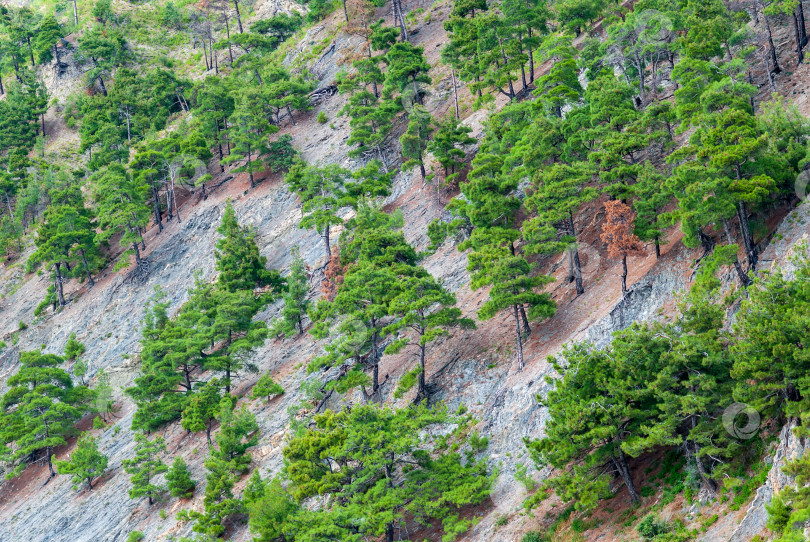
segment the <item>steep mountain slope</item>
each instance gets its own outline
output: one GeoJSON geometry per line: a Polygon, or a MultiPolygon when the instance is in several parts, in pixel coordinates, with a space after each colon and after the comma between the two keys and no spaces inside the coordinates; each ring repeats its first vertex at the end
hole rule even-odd
{"type": "MultiPolygon", "coordinates": [[[[286,271],[292,259],[292,248],[297,246],[311,271],[324,263],[318,234],[297,227],[301,214],[298,198],[287,189],[280,174],[269,174],[252,190],[246,174],[221,173],[213,160],[209,167],[212,189],[204,199],[199,188],[182,195],[181,220],[170,221],[160,234],[154,226],[145,234],[148,273],[105,269],[93,287],[72,280],[65,288],[70,303],[61,312],[39,319],[33,313],[47,286],[47,276],[23,271],[31,247],[15,262],[3,268],[0,334],[9,345],[0,355],[0,382],[19,369],[19,352],[42,347],[44,352],[61,353],[71,333],[86,345],[91,375],[103,368],[111,375],[117,408],[114,425],[97,432],[101,450],[110,457],[110,471],[89,491],[74,492],[67,477],[59,476],[45,485],[47,466],[35,464],[21,477],[0,484],[0,540],[62,540],[124,541],[132,530],[143,531],[146,540],[171,540],[191,535],[191,526],[174,518],[180,508],[203,509],[201,491],[189,502],[171,500],[148,508],[143,501],[128,499],[129,480],[120,463],[133,455],[134,440],[130,426],[135,406],[120,390],[132,384],[139,367],[140,332],[146,304],[158,285],[169,294],[172,314],[186,301],[196,279],[213,280],[216,231],[227,198],[231,198],[241,223],[255,226],[258,246],[272,268],[286,271]]],[[[668,229],[660,261],[652,254],[630,258],[629,295],[622,297],[620,287],[621,262],[609,260],[599,237],[606,195],[586,206],[577,218],[586,292],[577,297],[566,279],[566,260],[561,254],[538,259],[541,269],[557,279],[546,289],[558,303],[556,316],[537,325],[525,344],[526,369],[518,373],[513,353],[513,330],[506,314],[481,323],[475,331],[456,331],[432,350],[427,364],[428,384],[436,401],[445,401],[453,411],[463,403],[479,422],[475,429],[489,438],[488,461],[499,473],[489,501],[468,513],[482,518],[462,539],[469,540],[520,540],[524,533],[545,527],[547,519],[539,512],[522,513],[521,503],[529,494],[514,477],[519,465],[531,465],[522,439],[541,437],[548,413],[535,400],[552,386],[544,380],[554,372],[545,358],[559,352],[565,342],[585,340],[604,346],[613,332],[632,324],[672,316],[676,295],[690,285],[701,250],[684,247],[678,227],[668,229]]],[[[250,357],[262,373],[269,371],[284,388],[286,394],[269,402],[243,399],[260,424],[260,440],[252,459],[264,475],[281,471],[283,445],[291,430],[289,408],[308,400],[300,384],[326,381],[338,371],[307,374],[306,364],[323,351],[324,343],[306,335],[292,339],[270,339],[250,357]]],[[[348,157],[348,119],[338,116],[346,97],[334,94],[284,128],[307,163],[360,165],[348,157]],[[326,124],[315,120],[321,111],[330,119],[326,124]]],[[[397,173],[385,210],[402,210],[405,237],[420,250],[428,247],[427,226],[435,218],[446,217],[445,205],[451,194],[424,183],[417,170],[397,173]]],[[[309,68],[320,89],[333,84],[337,71],[363,46],[360,39],[343,34],[340,9],[305,33],[287,59],[310,57],[309,68]]],[[[411,30],[414,44],[424,46],[433,81],[425,107],[437,117],[454,108],[450,72],[438,62],[439,48],[448,39],[441,25],[451,6],[416,0],[403,2],[408,13],[423,10],[411,30]]],[[[486,290],[471,291],[466,256],[451,238],[422,263],[455,294],[465,315],[472,317],[486,298],[486,290]]],[[[806,203],[780,221],[772,242],[761,256],[762,265],[788,266],[787,257],[810,232],[806,203]]],[[[205,434],[188,434],[176,423],[163,430],[170,454],[184,457],[197,481],[204,479],[205,434]]],[[[45,124],[52,137],[45,150],[55,157],[77,145],[77,138],[60,117],[49,112],[45,124]]],[[[68,72],[57,79],[47,79],[54,67],[40,67],[52,95],[62,98],[83,84],[79,70],[67,55],[68,72]]],[[[387,396],[411,363],[412,352],[384,357],[381,366],[387,396]]],[[[462,117],[480,141],[487,110],[472,111],[472,97],[460,88],[462,117]]],[[[625,540],[615,516],[597,530],[585,531],[586,540],[625,540]]],[[[730,516],[706,531],[704,540],[726,540],[739,517],[730,516]]],[[[255,20],[296,7],[271,0],[255,7],[255,20]]],[[[761,498],[747,515],[759,515],[746,530],[752,537],[763,529],[761,498]]],[[[245,522],[232,524],[227,535],[234,541],[252,540],[245,522]]],[[[335,409],[361,401],[360,394],[332,398],[324,405],[335,409]]],[[[258,377],[248,374],[236,383],[236,392],[248,391],[258,377]]],[[[279,301],[258,316],[269,323],[280,314],[279,301]]],[[[413,400],[413,391],[399,400],[387,399],[387,404],[405,406],[413,400]]],[[[790,82],[806,81],[806,64],[792,74],[790,82]]],[[[319,295],[318,274],[312,273],[310,297],[319,295]]],[[[413,539],[437,539],[435,533],[422,529],[413,539]]],[[[76,439],[56,453],[60,459],[68,456],[76,439]]],[[[629,504],[623,492],[612,505],[616,509],[629,504]]],[[[733,270],[724,268],[724,282],[734,282],[733,270]]],[[[508,101],[500,96],[492,107],[493,111],[508,101]]],[[[92,422],[86,418],[79,427],[88,430],[92,422]]],[[[544,471],[533,474],[538,480],[550,474],[544,471]]],[[[248,480],[246,476],[236,488],[240,492],[248,480]]],[[[388,16],[387,8],[379,8],[377,15],[388,16]]],[[[538,75],[549,66],[537,66],[538,75]]]]}

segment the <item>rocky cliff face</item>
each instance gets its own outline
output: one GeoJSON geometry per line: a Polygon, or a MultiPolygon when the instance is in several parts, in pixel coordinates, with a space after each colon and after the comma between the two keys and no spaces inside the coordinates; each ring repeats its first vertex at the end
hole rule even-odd
{"type": "MultiPolygon", "coordinates": [[[[146,237],[149,272],[143,276],[107,268],[93,288],[71,282],[66,289],[71,303],[58,314],[36,319],[32,314],[47,288],[45,275],[24,274],[22,262],[5,267],[0,277],[3,299],[0,308],[0,335],[11,346],[0,354],[0,383],[19,368],[19,351],[43,347],[45,352],[61,352],[71,332],[86,345],[91,376],[103,368],[112,375],[118,409],[114,425],[100,432],[98,445],[110,458],[110,472],[90,491],[72,492],[70,481],[60,476],[41,487],[47,476],[45,466],[32,467],[20,478],[0,485],[0,541],[23,540],[27,542],[123,541],[132,530],[144,531],[147,540],[167,540],[190,534],[190,527],[174,519],[181,507],[202,510],[202,492],[190,501],[169,500],[149,508],[145,502],[128,499],[129,480],[120,463],[132,455],[134,444],[130,425],[134,407],[120,391],[131,383],[138,370],[140,331],[144,308],[157,285],[168,293],[174,312],[183,304],[196,278],[213,280],[215,232],[226,198],[232,198],[240,222],[254,225],[259,246],[272,268],[286,270],[296,246],[312,270],[322,264],[323,252],[318,235],[298,228],[299,204],[277,175],[266,178],[252,191],[244,175],[227,182],[203,200],[200,192],[189,194],[181,210],[182,222],[173,221],[159,235],[154,227],[146,237]]],[[[652,255],[630,259],[632,292],[621,298],[617,262],[608,261],[597,235],[602,203],[595,202],[580,217],[576,228],[583,231],[586,293],[576,298],[565,279],[560,256],[537,262],[559,280],[548,288],[560,306],[556,317],[536,325],[526,347],[527,367],[518,374],[513,358],[512,329],[504,316],[480,323],[478,330],[457,333],[434,348],[428,361],[428,383],[435,401],[445,401],[452,409],[463,403],[480,421],[476,430],[490,438],[489,454],[491,466],[500,470],[489,508],[476,511],[483,518],[465,537],[469,540],[518,540],[537,520],[517,515],[527,491],[513,478],[518,464],[529,464],[522,438],[540,438],[547,415],[535,400],[550,390],[545,378],[552,373],[546,358],[559,352],[566,341],[585,340],[604,346],[612,333],[635,322],[665,317],[672,312],[674,296],[690,284],[693,262],[700,253],[684,248],[677,231],[671,231],[660,262],[652,255]],[[496,517],[509,516],[508,525],[495,528],[496,517]]],[[[262,439],[252,455],[263,475],[278,473],[282,465],[281,452],[289,423],[288,409],[306,400],[300,384],[329,379],[330,373],[307,375],[306,363],[321,352],[324,345],[304,336],[289,340],[271,340],[253,353],[251,361],[282,384],[287,393],[267,404],[262,401],[244,402],[258,417],[262,439]]],[[[346,155],[347,120],[337,115],[343,104],[342,97],[335,95],[299,120],[297,126],[285,126],[307,162],[356,166],[346,155]],[[334,127],[313,121],[320,110],[326,113],[334,127]]],[[[386,208],[403,210],[406,237],[420,249],[426,248],[426,225],[444,212],[436,192],[416,175],[398,174],[386,208]]],[[[425,267],[455,292],[466,315],[472,316],[485,298],[485,292],[469,290],[466,257],[450,240],[425,262],[425,267]]],[[[299,46],[300,52],[319,40],[331,40],[311,68],[323,87],[332,83],[341,61],[341,52],[356,46],[355,39],[333,34],[326,23],[310,30],[299,46]]],[[[768,484],[755,499],[735,540],[747,540],[762,529],[764,505],[784,483],[776,467],[801,450],[786,432],[768,484]]],[[[778,235],[761,260],[789,267],[785,259],[808,234],[808,208],[805,204],[783,221],[778,235]]],[[[197,480],[204,479],[203,461],[208,449],[203,435],[188,435],[175,424],[164,431],[170,455],[183,455],[197,480]]],[[[437,72],[428,106],[437,113],[452,104],[446,73],[437,72]]],[[[380,374],[388,376],[387,394],[411,362],[409,353],[384,358],[380,374]]],[[[436,25],[436,31],[417,33],[415,40],[436,54],[444,32],[436,25]]],[[[251,540],[245,524],[234,524],[230,538],[237,542],[251,540]]],[[[465,120],[479,137],[485,112],[479,111],[465,120]]],[[[268,15],[292,8],[283,3],[266,3],[257,10],[268,15]]],[[[243,374],[236,391],[247,391],[257,377],[243,374]]],[[[336,408],[359,398],[334,396],[328,405],[336,408]]],[[[279,311],[278,305],[270,307],[259,316],[270,322],[279,311]]],[[[73,84],[81,73],[69,72],[58,85],[73,84]]],[[[70,446],[58,452],[59,459],[68,454],[70,446]]],[[[405,396],[398,404],[405,405],[413,397],[405,396]]],[[[314,280],[311,295],[319,293],[314,280]]]]}

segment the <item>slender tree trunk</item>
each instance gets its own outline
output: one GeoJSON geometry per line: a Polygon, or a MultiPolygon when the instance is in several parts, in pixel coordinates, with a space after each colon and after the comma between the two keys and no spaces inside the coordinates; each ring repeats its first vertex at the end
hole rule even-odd
{"type": "Polygon", "coordinates": [[[86,258],[86,252],[83,248],[80,251],[83,263],[85,267],[89,283],[91,287],[95,285],[95,282],[92,276],[90,268],[86,258]]]}
{"type": "Polygon", "coordinates": [[[159,195],[158,188],[153,178],[151,184],[153,199],[153,210],[155,222],[158,228],[159,232],[162,232],[163,227],[162,224],[160,208],[159,195]]]}
{"type": "Polygon", "coordinates": [[[804,14],[802,0],[798,0],[798,4],[797,6],[799,27],[801,40],[801,46],[805,47],[808,41],[804,14]]]}
{"type": "Polygon", "coordinates": [[[142,263],[142,261],[140,251],[138,247],[137,242],[133,242],[132,244],[134,251],[136,259],[136,265],[140,267],[142,263]]]}
{"type": "Polygon", "coordinates": [[[451,77],[453,88],[454,97],[455,111],[456,119],[460,119],[459,105],[457,87],[454,69],[451,69],[451,77]]]}
{"type": "Polygon", "coordinates": [[[801,37],[799,27],[798,15],[795,11],[792,15],[794,23],[795,36],[796,42],[797,60],[797,64],[800,65],[803,63],[804,57],[803,49],[801,41],[801,37]]]}
{"type": "Polygon", "coordinates": [[[72,0],[73,7],[74,23],[77,27],[79,22],[78,19],[77,0],[72,0]]]}
{"type": "Polygon", "coordinates": [[[620,447],[618,449],[618,456],[615,460],[615,465],[621,476],[627,488],[633,503],[637,503],[640,501],[640,497],[635,487],[625,456],[620,447]]]}
{"type": "Polygon", "coordinates": [[[66,306],[63,290],[63,280],[61,274],[60,263],[54,263],[55,284],[55,288],[58,298],[59,306],[66,306]]]}
{"type": "Polygon", "coordinates": [[[42,113],[41,116],[41,122],[42,132],[43,138],[46,134],[45,127],[44,113],[42,113]]]}
{"type": "Polygon", "coordinates": [[[249,144],[248,143],[247,152],[247,161],[246,166],[248,167],[249,175],[250,186],[251,188],[255,188],[255,184],[253,172],[251,166],[250,168],[251,158],[251,149],[249,144]]]}
{"type": "Polygon", "coordinates": [[[102,92],[105,97],[107,96],[107,91],[106,86],[104,82],[103,77],[99,76],[98,78],[99,82],[102,92]]]}
{"type": "Polygon", "coordinates": [[[622,296],[625,296],[627,293],[627,276],[628,272],[627,265],[627,255],[623,253],[622,258],[622,274],[621,278],[622,296]]]}
{"type": "Polygon", "coordinates": [[[2,76],[0,74],[0,94],[5,94],[5,92],[2,80],[2,76]]]}
{"type": "Polygon", "coordinates": [[[27,45],[28,45],[29,52],[31,63],[32,68],[35,67],[35,62],[33,54],[32,46],[31,45],[30,36],[26,36],[27,45]]]}
{"type": "Polygon", "coordinates": [[[54,469],[52,460],[53,456],[53,449],[51,446],[47,446],[46,451],[48,466],[50,475],[50,479],[56,476],[56,473],[54,469]]]}
{"type": "Polygon", "coordinates": [[[293,115],[290,107],[288,103],[286,107],[288,115],[293,126],[297,125],[296,124],[294,120],[293,115]]]}
{"type": "Polygon", "coordinates": [[[226,363],[226,369],[225,388],[226,394],[230,394],[231,386],[231,365],[230,363],[226,363]]]}
{"type": "Polygon", "coordinates": [[[345,19],[345,20],[348,24],[349,21],[349,18],[347,10],[346,0],[343,0],[342,2],[345,19]]]}
{"type": "MultiPolygon", "coordinates": [[[[733,264],[734,266],[741,284],[744,288],[752,284],[752,281],[744,271],[736,255],[735,254],[733,264]]],[[[729,246],[735,244],[728,221],[724,218],[722,221],[729,246]]]]}
{"type": "Polygon", "coordinates": [[[332,257],[330,242],[330,225],[326,225],[323,232],[322,237],[324,242],[324,246],[327,260],[327,263],[331,261],[331,255],[332,257]]]}
{"type": "Polygon", "coordinates": [[[235,10],[237,18],[239,32],[244,33],[242,24],[240,11],[239,8],[239,2],[238,0],[234,0],[235,10]]]}
{"type": "Polygon", "coordinates": [[[524,359],[523,352],[522,337],[520,328],[520,324],[519,311],[518,305],[514,305],[513,308],[515,324],[516,341],[518,360],[518,372],[522,371],[524,367],[524,359]]]}
{"type": "Polygon", "coordinates": [[[92,483],[92,477],[88,477],[87,480],[87,482],[88,490],[92,491],[93,488],[92,483]]]}
{"type": "Polygon", "coordinates": [[[657,261],[658,259],[659,261],[661,257],[660,242],[659,236],[655,236],[654,240],[655,252],[657,261]]]}
{"type": "Polygon", "coordinates": [[[422,344],[419,345],[420,350],[419,355],[420,370],[418,381],[418,389],[417,398],[420,399],[427,398],[426,383],[425,384],[426,378],[425,376],[426,372],[425,360],[426,354],[426,346],[422,344]]]}
{"type": "Polygon", "coordinates": [[[747,211],[744,202],[740,201],[737,210],[748,261],[749,270],[753,270],[755,269],[758,257],[757,253],[750,230],[747,215],[747,211]]]}
{"type": "Polygon", "coordinates": [[[211,68],[209,62],[208,56],[208,52],[205,39],[203,39],[202,43],[203,49],[206,68],[206,71],[209,71],[211,68]]]}
{"type": "MultiPolygon", "coordinates": [[[[582,295],[584,292],[581,264],[577,247],[575,246],[570,251],[570,256],[573,265],[574,277],[577,295],[582,295]]],[[[575,227],[572,212],[569,211],[569,226],[572,237],[576,239],[575,227]]]]}
{"type": "Polygon", "coordinates": [[[226,15],[224,19],[225,20],[226,34],[226,39],[228,43],[228,47],[230,66],[233,67],[233,63],[234,61],[231,42],[230,40],[229,21],[226,15]]]}
{"type": "Polygon", "coordinates": [[[304,332],[302,320],[300,313],[300,311],[297,317],[297,323],[299,331],[299,334],[303,334],[304,332]]]}

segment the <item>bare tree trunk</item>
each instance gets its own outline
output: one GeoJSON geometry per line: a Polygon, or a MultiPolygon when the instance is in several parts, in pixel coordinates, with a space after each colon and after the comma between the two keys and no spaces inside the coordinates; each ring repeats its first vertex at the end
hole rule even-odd
{"type": "Polygon", "coordinates": [[[330,226],[326,225],[323,232],[322,237],[324,242],[325,254],[326,252],[327,263],[331,261],[331,255],[332,257],[330,242],[330,226]]]}
{"type": "Polygon", "coordinates": [[[455,111],[456,119],[460,119],[459,105],[457,87],[455,76],[455,73],[453,69],[451,69],[451,76],[453,88],[454,95],[455,111]]]}
{"type": "Polygon", "coordinates": [[[627,255],[623,253],[622,258],[622,274],[621,278],[622,296],[625,296],[627,293],[627,276],[628,272],[627,265],[627,255]]]}
{"type": "Polygon", "coordinates": [[[139,248],[138,247],[137,242],[133,242],[132,244],[134,251],[136,259],[136,265],[140,267],[142,264],[142,260],[139,248]]]}
{"type": "Polygon", "coordinates": [[[55,288],[58,298],[59,306],[66,306],[66,302],[64,297],[63,288],[63,281],[60,268],[61,263],[54,263],[54,278],[55,276],[54,284],[55,288]]]}
{"type": "Polygon", "coordinates": [[[82,249],[80,251],[83,263],[85,268],[89,283],[91,287],[95,285],[95,282],[92,276],[90,268],[86,258],[86,251],[82,249]]]}
{"type": "Polygon", "coordinates": [[[78,26],[78,17],[77,4],[77,0],[73,0],[72,2],[73,6],[74,24],[74,25],[78,26]]]}
{"type": "MultiPolygon", "coordinates": [[[[736,255],[735,254],[733,264],[741,284],[744,288],[751,285],[752,281],[744,271],[736,255]]],[[[722,221],[729,246],[735,244],[728,222],[725,218],[722,221]]]]}
{"type": "Polygon", "coordinates": [[[522,371],[524,367],[524,359],[523,352],[522,339],[520,327],[520,322],[518,305],[514,305],[513,308],[515,324],[516,342],[518,358],[518,372],[522,371]]]}
{"type": "MultiPolygon", "coordinates": [[[[571,258],[577,295],[582,295],[584,292],[581,264],[577,247],[575,245],[569,249],[570,258],[571,258]]],[[[569,211],[569,226],[572,237],[576,239],[575,227],[574,225],[573,214],[569,211]]]]}
{"type": "Polygon", "coordinates": [[[239,2],[238,0],[234,0],[235,10],[237,18],[238,25],[239,31],[240,33],[244,33],[242,24],[241,20],[241,16],[239,8],[239,2]]]}
{"type": "Polygon", "coordinates": [[[755,269],[758,258],[757,252],[753,240],[748,223],[747,212],[744,202],[740,201],[737,210],[748,261],[749,270],[755,269]]]}
{"type": "Polygon", "coordinates": [[[614,464],[620,474],[631,497],[632,503],[637,503],[640,501],[640,497],[635,487],[625,456],[620,447],[618,447],[618,457],[614,459],[614,464]]]}

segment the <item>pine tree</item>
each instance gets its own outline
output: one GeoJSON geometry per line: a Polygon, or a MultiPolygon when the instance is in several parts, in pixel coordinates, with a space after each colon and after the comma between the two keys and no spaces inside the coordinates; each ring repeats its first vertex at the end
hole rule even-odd
{"type": "MultiPolygon", "coordinates": [[[[457,427],[464,422],[447,415],[446,409],[430,410],[420,407],[395,411],[373,405],[363,405],[337,413],[328,411],[315,417],[315,425],[290,441],[284,452],[290,478],[292,497],[298,501],[326,494],[325,506],[312,510],[305,506],[297,508],[278,485],[272,483],[265,488],[266,494],[279,499],[265,511],[258,507],[262,500],[251,506],[251,525],[267,538],[272,532],[304,538],[318,539],[331,538],[355,542],[368,538],[393,539],[396,528],[409,517],[420,517],[427,522],[434,518],[442,518],[443,530],[459,534],[471,525],[454,514],[458,507],[482,502],[489,494],[493,478],[487,475],[485,461],[478,461],[472,456],[465,462],[458,451],[442,451],[424,438],[426,430],[438,423],[448,422],[457,427]],[[335,472],[322,457],[329,457],[348,467],[335,472]],[[354,518],[365,518],[358,524],[354,518]]],[[[453,446],[465,451],[466,439],[460,438],[453,446]]]]}
{"type": "Polygon", "coordinates": [[[74,386],[69,374],[58,366],[64,361],[60,357],[52,354],[43,354],[39,351],[20,352],[20,370],[7,380],[8,390],[2,397],[2,411],[4,420],[0,434],[3,444],[14,444],[11,448],[0,449],[6,461],[22,461],[7,474],[8,478],[19,476],[29,465],[27,459],[39,451],[44,454],[42,458],[48,465],[51,477],[56,475],[52,461],[54,449],[66,444],[66,438],[75,432],[74,424],[78,422],[84,413],[90,410],[93,397],[92,391],[83,386],[74,386]]]}
{"type": "Polygon", "coordinates": [[[402,165],[403,170],[408,171],[418,166],[423,180],[427,179],[424,162],[425,156],[433,129],[432,122],[433,119],[424,107],[415,104],[409,113],[409,121],[408,126],[405,132],[400,138],[400,142],[402,149],[402,155],[405,160],[402,165]]]}
{"type": "Polygon", "coordinates": [[[277,396],[283,394],[284,392],[283,388],[273,380],[273,379],[268,372],[260,377],[254,386],[251,393],[251,397],[255,399],[262,397],[269,401],[272,396],[277,396]]]}
{"type": "Polygon", "coordinates": [[[190,476],[190,472],[183,458],[178,456],[174,460],[171,466],[166,473],[167,488],[171,496],[186,499],[192,498],[196,483],[190,476]]]}
{"type": "Polygon", "coordinates": [[[284,305],[282,312],[282,317],[276,320],[273,325],[273,334],[282,334],[289,339],[297,333],[304,334],[303,319],[306,315],[311,302],[307,298],[309,288],[304,261],[296,250],[290,269],[290,272],[286,279],[286,290],[283,295],[284,305]]]}
{"type": "MultiPolygon", "coordinates": [[[[132,423],[133,430],[151,431],[180,417],[185,405],[185,396],[192,393],[194,382],[190,374],[199,367],[200,359],[187,356],[187,346],[180,349],[176,341],[185,339],[182,329],[169,319],[167,312],[170,302],[166,301],[166,293],[157,287],[155,293],[147,306],[143,324],[141,344],[141,369],[132,386],[124,391],[133,399],[137,407],[132,423]],[[175,393],[179,385],[184,389],[185,394],[175,393]]],[[[191,345],[193,355],[199,356],[200,350],[211,344],[204,337],[203,340],[191,345]]]]}
{"type": "MultiPolygon", "coordinates": [[[[407,336],[399,336],[385,349],[385,353],[392,354],[400,352],[407,346],[416,346],[418,350],[418,383],[417,400],[427,399],[428,395],[426,384],[426,369],[425,365],[428,345],[440,338],[449,335],[450,328],[475,329],[475,324],[471,319],[463,318],[461,310],[455,307],[456,299],[454,295],[446,290],[435,278],[426,272],[419,272],[408,270],[402,279],[401,292],[391,301],[390,310],[398,318],[385,329],[386,333],[403,334],[407,336]]],[[[406,389],[401,385],[397,390],[400,394],[406,389]]]]}
{"type": "Polygon", "coordinates": [[[547,436],[539,440],[526,442],[538,468],[549,464],[558,468],[566,467],[565,471],[551,480],[551,485],[564,502],[572,501],[577,510],[593,509],[599,499],[608,496],[611,473],[617,474],[625,484],[633,502],[640,501],[627,461],[628,454],[636,455],[644,450],[638,442],[643,438],[642,430],[656,412],[649,385],[654,379],[653,371],[656,362],[669,343],[657,337],[654,330],[635,326],[618,334],[608,350],[597,350],[587,344],[576,344],[565,349],[560,359],[551,358],[555,369],[561,376],[554,388],[541,403],[549,409],[550,418],[545,429],[547,436]]]}
{"type": "Polygon", "coordinates": [[[287,183],[291,191],[299,195],[304,216],[299,224],[300,228],[313,228],[322,236],[327,262],[331,257],[331,226],[342,224],[342,220],[338,214],[343,202],[345,184],[350,175],[348,171],[336,165],[328,165],[324,167],[310,166],[300,163],[293,167],[285,177],[287,183]]]}
{"type": "Polygon", "coordinates": [[[210,448],[212,443],[211,436],[211,430],[217,414],[220,408],[221,395],[220,388],[220,383],[218,379],[214,378],[208,382],[194,393],[189,399],[183,411],[182,416],[181,426],[189,432],[196,432],[205,431],[207,440],[210,448]]]}
{"type": "Polygon", "coordinates": [[[122,460],[122,465],[124,469],[130,476],[132,487],[129,491],[130,498],[135,499],[147,497],[150,507],[166,488],[156,484],[156,477],[160,474],[167,472],[168,468],[158,456],[166,450],[164,438],[160,435],[150,441],[144,433],[135,433],[135,454],[133,458],[122,460]]]}
{"type": "Polygon", "coordinates": [[[472,130],[470,127],[460,124],[459,120],[452,116],[448,116],[438,126],[433,138],[426,149],[433,154],[444,170],[445,184],[452,184],[458,175],[457,169],[461,168],[464,163],[465,153],[459,146],[470,145],[477,140],[469,135],[472,130]]]}
{"type": "Polygon", "coordinates": [[[215,251],[216,262],[215,267],[219,273],[218,286],[230,292],[269,287],[273,293],[279,291],[283,282],[277,271],[267,269],[267,258],[261,255],[255,241],[255,231],[238,223],[232,204],[230,200],[226,203],[221,223],[217,230],[221,237],[217,241],[215,251]]]}
{"type": "Polygon", "coordinates": [[[483,320],[491,318],[503,310],[507,309],[512,310],[514,318],[518,364],[518,372],[524,368],[523,349],[523,333],[521,329],[521,310],[527,305],[529,309],[527,319],[523,321],[523,328],[528,331],[528,320],[550,318],[556,310],[556,304],[547,293],[535,293],[536,289],[550,282],[551,278],[544,275],[531,276],[532,267],[524,256],[514,253],[514,243],[518,234],[516,230],[501,228],[477,228],[470,239],[459,245],[459,249],[473,248],[468,257],[468,269],[471,273],[471,286],[473,290],[490,285],[489,297],[478,311],[478,317],[483,320]]]}
{"type": "Polygon", "coordinates": [[[75,448],[68,460],[56,462],[56,469],[59,474],[72,475],[73,489],[76,490],[80,485],[86,484],[89,491],[93,489],[92,483],[93,479],[100,477],[106,469],[108,464],[108,457],[99,452],[96,439],[87,431],[79,437],[75,448]]]}
{"type": "Polygon", "coordinates": [[[245,87],[234,96],[235,108],[230,120],[229,141],[233,142],[232,153],[221,162],[228,164],[244,160],[245,164],[233,170],[235,172],[248,172],[251,188],[255,187],[254,173],[264,171],[264,166],[261,160],[261,156],[269,152],[268,145],[268,136],[278,131],[278,127],[270,124],[267,120],[263,107],[268,101],[265,88],[245,87]]]}
{"type": "Polygon", "coordinates": [[[392,45],[384,57],[387,67],[383,89],[383,96],[387,99],[391,99],[397,93],[404,97],[406,96],[411,103],[422,105],[422,90],[419,84],[430,84],[431,80],[428,74],[430,66],[424,56],[424,50],[405,41],[392,45]]]}
{"type": "Polygon", "coordinates": [[[608,254],[612,258],[620,258],[622,262],[622,295],[627,295],[627,256],[641,256],[645,254],[643,245],[634,232],[634,226],[635,214],[630,207],[618,200],[614,200],[605,203],[606,216],[602,228],[601,238],[607,245],[608,254]]]}
{"type": "Polygon", "coordinates": [[[582,205],[598,196],[597,189],[588,186],[590,171],[586,164],[567,165],[563,164],[556,164],[537,172],[533,181],[534,192],[525,200],[525,207],[534,212],[534,216],[523,224],[523,235],[527,242],[527,251],[531,253],[554,253],[567,250],[569,258],[569,281],[575,283],[577,295],[584,293],[583,281],[574,218],[582,205]],[[556,228],[562,224],[561,232],[556,228]]]}
{"type": "Polygon", "coordinates": [[[106,242],[117,233],[121,233],[119,244],[123,247],[131,246],[138,266],[142,266],[143,262],[138,244],[144,245],[142,233],[149,221],[150,210],[147,204],[150,187],[146,184],[135,179],[120,164],[113,164],[105,169],[95,174],[91,178],[100,231],[96,238],[99,243],[106,242]]]}

